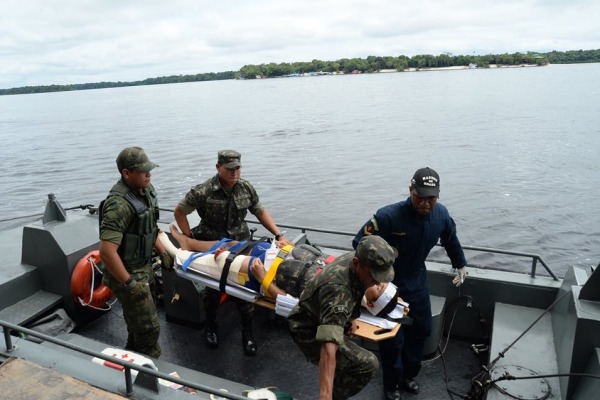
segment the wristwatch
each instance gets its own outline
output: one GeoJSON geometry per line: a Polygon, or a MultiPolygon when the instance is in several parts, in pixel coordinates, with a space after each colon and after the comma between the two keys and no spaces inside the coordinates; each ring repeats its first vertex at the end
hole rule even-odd
{"type": "Polygon", "coordinates": [[[122,283],[123,287],[128,288],[128,287],[134,280],[132,276],[130,274],[130,276],[126,281],[122,283]]]}
{"type": "Polygon", "coordinates": [[[275,235],[275,240],[279,240],[280,238],[284,236],[282,233],[279,233],[275,235]]]}

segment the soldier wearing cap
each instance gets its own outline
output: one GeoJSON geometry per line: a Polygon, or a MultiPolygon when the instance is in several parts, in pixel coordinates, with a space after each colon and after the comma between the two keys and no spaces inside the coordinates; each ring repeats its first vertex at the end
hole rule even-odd
{"type": "MultiPolygon", "coordinates": [[[[285,237],[261,202],[255,188],[247,181],[241,178],[241,154],[233,150],[220,150],[218,154],[218,158],[216,166],[217,174],[203,183],[195,186],[184,196],[176,207],[174,215],[177,223],[184,235],[201,240],[218,240],[222,238],[229,238],[240,241],[247,240],[251,237],[245,218],[248,212],[256,216],[259,222],[282,244],[290,244],[289,240],[285,237]],[[195,210],[201,218],[200,224],[192,230],[186,216],[195,210]]],[[[204,291],[204,305],[206,316],[205,340],[208,345],[214,348],[218,347],[217,324],[217,311],[220,299],[220,292],[206,287],[204,291]]],[[[244,352],[248,355],[254,355],[257,351],[257,346],[252,334],[252,325],[254,308],[253,304],[234,298],[242,317],[242,343],[244,352]]]]}
{"type": "Polygon", "coordinates": [[[410,314],[413,319],[412,326],[403,326],[394,338],[379,342],[382,366],[384,389],[384,399],[389,400],[397,400],[401,398],[399,388],[415,394],[421,389],[414,379],[420,371],[424,345],[427,337],[431,334],[432,324],[430,297],[430,286],[425,265],[425,261],[430,251],[439,241],[446,251],[457,274],[452,282],[459,287],[465,280],[467,262],[456,232],[456,225],[445,206],[438,202],[440,187],[440,178],[435,170],[425,167],[417,170],[414,174],[409,187],[410,197],[404,201],[386,206],[378,210],[374,216],[364,224],[352,241],[355,248],[363,237],[378,235],[385,239],[399,254],[394,264],[395,276],[393,282],[398,288],[398,295],[411,304],[410,314]]]}
{"type": "Polygon", "coordinates": [[[364,238],[358,243],[356,251],[347,253],[339,257],[318,275],[307,282],[297,304],[287,318],[288,323],[293,340],[310,362],[319,366],[319,391],[321,399],[345,399],[358,393],[370,380],[378,368],[378,361],[376,356],[349,339],[355,328],[354,320],[360,315],[361,301],[367,288],[393,280],[394,274],[393,263],[397,253],[381,237],[372,235],[364,238]]]}
{"type": "Polygon", "coordinates": [[[106,199],[99,206],[100,222],[100,254],[104,264],[104,280],[122,304],[123,314],[128,330],[126,349],[141,353],[156,358],[160,357],[161,351],[158,341],[160,330],[156,307],[151,292],[151,285],[155,284],[151,258],[155,249],[160,256],[165,267],[172,267],[172,259],[164,252],[164,248],[157,238],[158,203],[155,191],[151,183],[151,170],[159,166],[149,160],[143,149],[139,147],[127,147],[119,153],[116,162],[121,178],[111,189],[106,199]]]}

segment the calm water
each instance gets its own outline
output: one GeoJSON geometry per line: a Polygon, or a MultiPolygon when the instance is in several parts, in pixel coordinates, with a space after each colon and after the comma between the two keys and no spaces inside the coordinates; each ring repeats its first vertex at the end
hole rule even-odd
{"type": "MultiPolygon", "coordinates": [[[[231,147],[243,152],[243,176],[253,183],[277,222],[354,232],[381,206],[407,198],[410,176],[418,167],[431,166],[441,174],[441,201],[449,208],[456,221],[463,244],[537,253],[561,276],[569,265],[596,267],[600,261],[600,213],[596,203],[600,193],[600,64],[488,70],[472,70],[195,83],[0,97],[0,166],[3,178],[0,182],[0,220],[43,212],[47,194],[54,192],[64,208],[87,203],[98,204],[118,177],[114,159],[123,147],[140,144],[160,167],[152,172],[162,207],[172,208],[191,186],[215,174],[216,150],[231,147]]],[[[518,263],[467,252],[470,262],[526,271],[530,266],[529,259],[518,263]]]]}

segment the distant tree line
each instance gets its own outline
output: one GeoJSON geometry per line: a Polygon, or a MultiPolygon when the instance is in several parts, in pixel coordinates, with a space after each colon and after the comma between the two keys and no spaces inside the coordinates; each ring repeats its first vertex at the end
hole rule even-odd
{"type": "Polygon", "coordinates": [[[338,73],[351,73],[357,71],[364,73],[370,73],[382,70],[392,70],[403,71],[411,68],[416,69],[477,65],[478,68],[485,68],[491,65],[510,65],[533,64],[537,65],[600,62],[600,49],[595,50],[574,50],[563,52],[554,51],[546,53],[529,52],[525,53],[478,55],[453,55],[449,53],[444,53],[436,56],[427,54],[410,57],[404,56],[369,56],[365,58],[345,58],[334,61],[313,60],[309,62],[279,63],[274,63],[255,65],[245,65],[238,71],[230,71],[215,73],[205,73],[193,75],[176,75],[152,78],[139,81],[127,82],[104,82],[64,85],[31,86],[8,89],[0,89],[0,95],[24,94],[108,88],[190,82],[233,79],[237,78],[252,79],[259,77],[280,77],[286,75],[315,72],[338,73]]]}
{"type": "Polygon", "coordinates": [[[545,54],[551,64],[559,64],[582,63],[587,63],[600,62],[600,48],[595,50],[572,50],[564,52],[553,51],[545,54]]]}
{"type": "Polygon", "coordinates": [[[27,94],[53,92],[83,90],[109,88],[133,86],[156,85],[161,84],[221,80],[234,79],[236,71],[227,71],[216,73],[205,73],[193,75],[176,75],[152,78],[148,78],[140,81],[126,82],[104,82],[77,84],[61,85],[30,86],[8,89],[0,89],[0,95],[21,94],[27,94]]]}
{"type": "Polygon", "coordinates": [[[334,61],[326,61],[314,60],[310,62],[280,63],[274,63],[255,65],[246,65],[241,68],[239,74],[242,79],[253,79],[257,77],[273,77],[314,72],[341,73],[345,74],[357,71],[364,73],[370,73],[382,70],[391,70],[404,71],[408,69],[417,69],[475,65],[479,68],[485,68],[491,65],[499,65],[506,66],[527,64],[534,65],[545,65],[549,63],[573,63],[600,62],[600,49],[587,51],[581,50],[575,51],[542,53],[530,52],[524,53],[479,55],[454,55],[446,53],[435,56],[427,54],[410,57],[404,56],[393,57],[370,56],[365,59],[363,58],[342,59],[334,61]]]}

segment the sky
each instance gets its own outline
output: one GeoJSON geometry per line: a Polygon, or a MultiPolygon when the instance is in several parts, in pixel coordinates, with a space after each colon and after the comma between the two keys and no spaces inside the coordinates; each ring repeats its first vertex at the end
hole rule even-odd
{"type": "Polygon", "coordinates": [[[70,84],[109,81],[135,81],[153,77],[239,70],[244,65],[318,60],[331,61],[343,58],[429,54],[478,55],[535,51],[539,52],[600,49],[600,0],[304,0],[300,1],[268,0],[1,0],[0,5],[0,89],[35,85],[70,84]]]}

